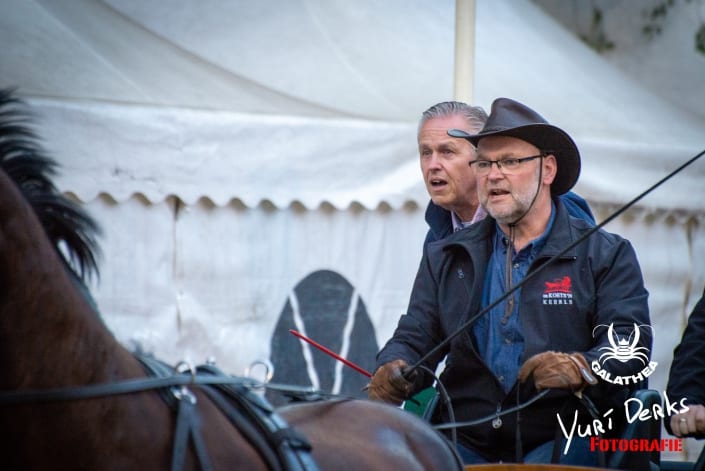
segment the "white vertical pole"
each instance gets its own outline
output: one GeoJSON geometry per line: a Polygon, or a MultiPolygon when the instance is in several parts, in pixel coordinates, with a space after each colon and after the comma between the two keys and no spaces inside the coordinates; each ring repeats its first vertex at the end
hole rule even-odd
{"type": "Polygon", "coordinates": [[[454,99],[460,101],[472,104],[473,97],[474,51],[475,27],[475,0],[456,0],[455,31],[455,44],[454,99]]]}

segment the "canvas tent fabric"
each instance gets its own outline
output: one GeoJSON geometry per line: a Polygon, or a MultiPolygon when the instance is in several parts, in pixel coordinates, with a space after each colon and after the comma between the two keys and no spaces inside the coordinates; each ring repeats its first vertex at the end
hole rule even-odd
{"type": "MultiPolygon", "coordinates": [[[[426,230],[422,214],[428,199],[418,168],[415,137],[418,116],[431,104],[452,98],[454,1],[418,0],[359,1],[299,0],[252,2],[144,2],[136,0],[1,0],[0,39],[13,47],[0,49],[0,86],[16,86],[33,107],[46,146],[63,164],[58,187],[85,205],[104,227],[102,277],[92,288],[106,322],[122,342],[149,350],[169,361],[202,361],[213,355],[225,370],[241,375],[252,361],[270,358],[271,337],[296,287],[311,274],[326,270],[338,274],[359,293],[380,346],[391,334],[399,316],[405,311],[426,230]]],[[[507,96],[528,104],[575,138],[583,156],[583,169],[576,191],[587,198],[600,221],[705,147],[703,119],[650,91],[611,65],[529,1],[477,1],[475,102],[488,109],[494,97],[507,96]]],[[[705,161],[701,160],[668,182],[606,228],[632,240],[645,274],[656,337],[653,355],[658,364],[650,386],[663,390],[672,350],[705,283],[704,189],[705,161]]],[[[345,332],[329,332],[319,342],[347,346],[345,332]]]]}
{"type": "Polygon", "coordinates": [[[701,86],[705,69],[705,55],[696,48],[697,35],[705,20],[705,1],[671,2],[663,3],[656,0],[643,1],[636,5],[628,0],[600,0],[593,2],[585,2],[581,0],[534,0],[536,4],[543,6],[547,12],[569,28],[575,29],[584,35],[612,45],[602,56],[634,80],[683,109],[688,110],[701,118],[705,117],[705,109],[701,106],[705,99],[705,89],[701,86]],[[599,28],[594,25],[596,8],[601,12],[599,28]],[[658,27],[658,33],[646,33],[649,27],[654,31],[658,27]]]}
{"type": "MultiPolygon", "coordinates": [[[[4,0],[8,5],[0,31],[6,43],[18,44],[3,53],[3,84],[20,86],[22,94],[43,99],[59,124],[77,122],[86,135],[84,152],[73,152],[69,164],[81,168],[80,177],[73,172],[70,191],[86,202],[102,191],[119,197],[141,192],[152,202],[173,194],[191,202],[203,195],[220,204],[237,197],[251,205],[274,198],[278,208],[296,200],[312,208],[324,200],[342,208],[356,199],[368,208],[385,201],[395,207],[409,200],[423,207],[426,197],[421,182],[415,179],[413,124],[426,106],[449,97],[452,84],[453,2],[389,2],[369,10],[342,2],[266,2],[250,7],[233,1],[227,5],[192,5],[188,2],[155,5],[134,1],[57,0],[53,2],[4,0]],[[342,161],[355,157],[356,173],[344,172],[335,157],[304,158],[317,140],[342,161]],[[219,168],[236,159],[241,169],[264,167],[255,186],[249,173],[222,173],[219,168]],[[408,23],[424,24],[423,42],[408,23]],[[268,164],[284,155],[290,156],[286,166],[268,164]],[[208,180],[208,187],[190,188],[194,181],[208,180]],[[285,186],[280,171],[291,176],[285,186]],[[363,144],[356,143],[355,136],[366,136],[363,144]],[[381,43],[386,49],[368,53],[381,43]],[[405,10],[406,22],[396,18],[405,10]],[[129,178],[115,178],[123,170],[129,178]]],[[[579,144],[585,160],[578,188],[593,201],[624,204],[640,189],[699,150],[703,121],[652,93],[604,61],[529,2],[477,2],[476,102],[488,108],[495,96],[508,96],[527,103],[567,130],[579,144]],[[561,83],[561,95],[571,100],[558,99],[554,84],[561,83]],[[615,177],[636,172],[627,182],[615,177]]],[[[688,196],[698,189],[697,168],[682,177],[683,192],[667,192],[657,202],[643,201],[649,207],[693,211],[701,210],[698,201],[688,196]]],[[[74,138],[50,122],[58,139],[74,138]]],[[[61,150],[71,143],[56,142],[61,150]]]]}

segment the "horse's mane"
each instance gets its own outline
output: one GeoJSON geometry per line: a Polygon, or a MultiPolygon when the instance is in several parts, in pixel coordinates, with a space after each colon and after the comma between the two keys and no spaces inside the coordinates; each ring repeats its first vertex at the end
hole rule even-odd
{"type": "Polygon", "coordinates": [[[12,89],[0,89],[0,167],[15,183],[38,217],[47,235],[68,268],[84,282],[92,275],[99,276],[97,257],[100,251],[97,241],[100,229],[96,222],[78,205],[57,190],[51,179],[56,173],[58,164],[46,154],[41,145],[40,140],[30,126],[33,118],[26,105],[22,100],[14,96],[12,89]]]}

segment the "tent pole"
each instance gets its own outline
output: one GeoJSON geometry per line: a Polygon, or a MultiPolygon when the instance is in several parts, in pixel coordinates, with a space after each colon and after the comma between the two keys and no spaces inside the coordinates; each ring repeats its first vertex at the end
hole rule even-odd
{"type": "Polygon", "coordinates": [[[474,44],[475,28],[475,0],[456,0],[455,31],[455,58],[454,91],[454,99],[471,104],[473,99],[474,44]]]}

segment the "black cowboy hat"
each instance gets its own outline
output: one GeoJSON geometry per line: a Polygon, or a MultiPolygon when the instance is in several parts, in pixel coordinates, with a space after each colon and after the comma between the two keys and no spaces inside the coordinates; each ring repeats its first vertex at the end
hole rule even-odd
{"type": "Polygon", "coordinates": [[[533,110],[518,102],[507,98],[498,98],[492,103],[491,112],[485,125],[479,133],[473,135],[458,129],[452,129],[447,132],[449,136],[468,139],[476,147],[481,138],[491,136],[505,136],[514,137],[530,143],[535,146],[542,152],[550,153],[556,157],[557,163],[557,174],[551,186],[551,194],[558,195],[566,193],[574,186],[580,173],[581,163],[580,156],[577,146],[569,135],[559,128],[549,124],[544,118],[533,110]]]}

